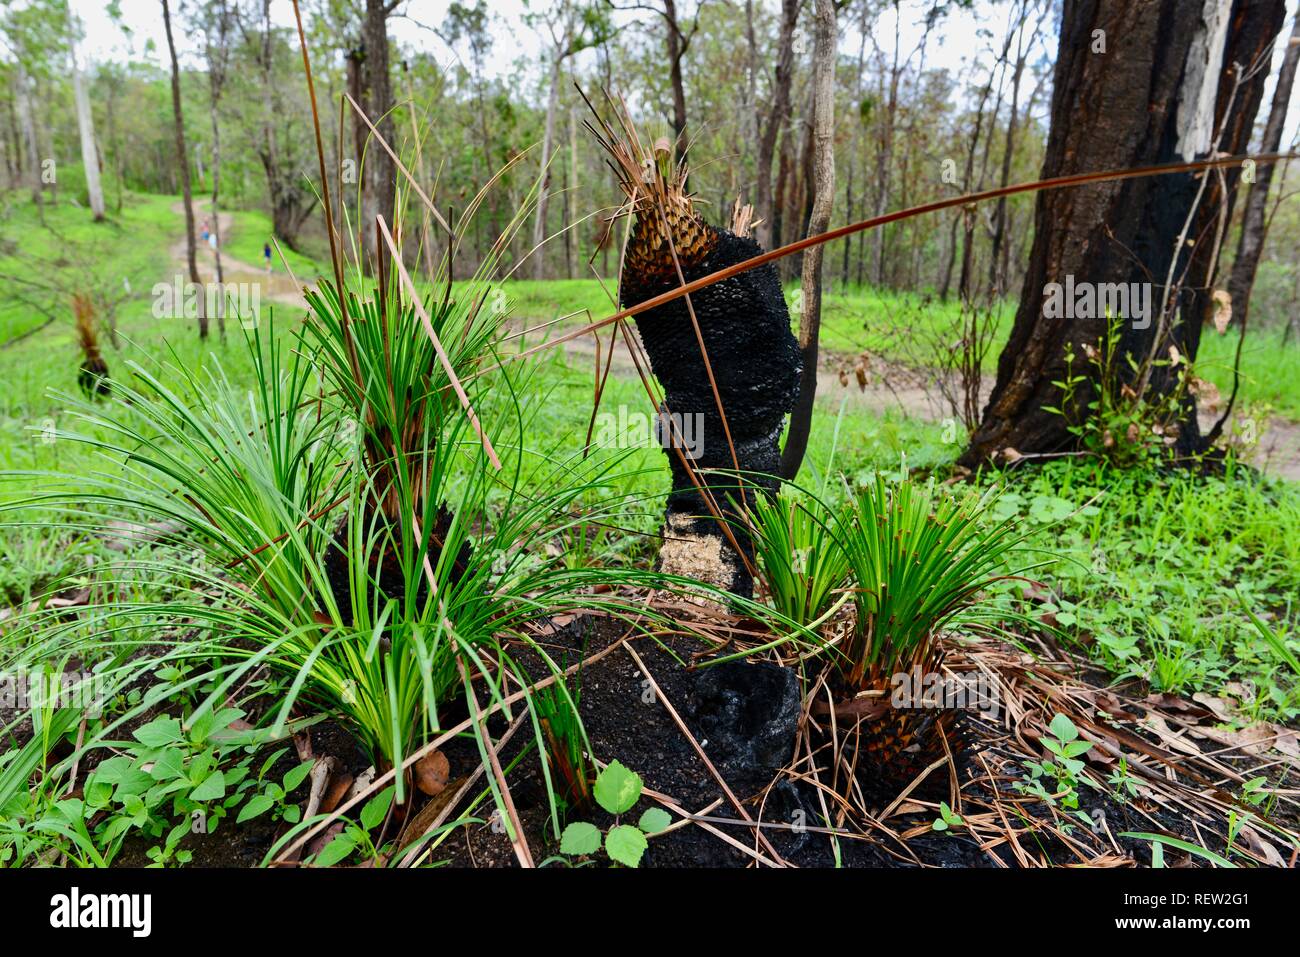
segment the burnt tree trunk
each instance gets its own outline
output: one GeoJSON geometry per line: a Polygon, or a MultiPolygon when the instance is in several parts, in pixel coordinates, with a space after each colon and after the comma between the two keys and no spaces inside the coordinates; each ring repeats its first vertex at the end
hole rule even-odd
{"type": "MultiPolygon", "coordinates": [[[[1065,418],[1043,408],[1060,404],[1068,347],[1078,354],[1102,338],[1108,321],[1104,315],[1085,318],[1048,317],[1043,311],[1048,284],[1152,283],[1149,315],[1124,317],[1120,350],[1141,361],[1174,345],[1184,357],[1195,358],[1219,250],[1215,229],[1230,214],[1240,169],[1202,175],[1178,174],[1041,192],[1036,202],[1034,243],[1011,336],[1000,357],[996,385],[962,462],[973,465],[1011,449],[1022,454],[1048,454],[1071,449],[1075,441],[1065,418]],[[1161,302],[1171,296],[1168,323],[1161,321],[1161,302]]],[[[1285,14],[1284,0],[1195,0],[1065,0],[1054,81],[1051,124],[1042,177],[1204,158],[1213,152],[1238,153],[1246,149],[1267,70],[1250,71],[1268,55],[1285,14]]],[[[1193,396],[1187,398],[1176,451],[1187,453],[1203,448],[1193,396]]],[[[1169,389],[1171,372],[1158,369],[1145,385],[1151,389],[1169,389]]],[[[1085,408],[1094,386],[1085,383],[1078,408],[1085,408]]]]}

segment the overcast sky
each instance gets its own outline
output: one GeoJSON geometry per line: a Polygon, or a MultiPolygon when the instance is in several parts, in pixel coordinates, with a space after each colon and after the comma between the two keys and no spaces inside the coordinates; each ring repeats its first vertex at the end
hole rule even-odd
{"type": "MultiPolygon", "coordinates": [[[[130,32],[129,38],[108,16],[104,0],[70,0],[85,26],[86,37],[81,52],[83,59],[94,61],[150,58],[161,66],[167,53],[159,0],[120,0],[122,18],[130,32]],[[151,39],[154,51],[145,53],[151,39]]],[[[930,66],[947,65],[955,68],[986,51],[991,41],[978,35],[979,26],[987,27],[999,38],[1010,5],[977,0],[970,11],[954,10],[937,29],[926,61],[930,66]]],[[[543,53],[545,39],[523,24],[524,0],[491,0],[489,5],[493,12],[494,54],[487,68],[498,73],[508,72],[516,58],[536,65],[543,53]]],[[[400,7],[406,16],[393,19],[389,34],[402,46],[427,51],[445,66],[453,63],[456,55],[420,24],[441,25],[452,0],[408,0],[400,7]]],[[[919,13],[929,0],[904,0],[899,45],[905,53],[914,47],[922,30],[919,13]]],[[[1300,127],[1300,84],[1296,85],[1288,115],[1286,143],[1293,142],[1300,127]]],[[[178,51],[182,59],[196,55],[200,49],[197,39],[185,35],[174,19],[178,51]]],[[[882,17],[877,43],[889,55],[894,43],[892,16],[882,17]]],[[[291,0],[272,0],[273,19],[287,26],[293,23],[291,0]]],[[[1299,0],[1290,0],[1288,20],[1280,36],[1273,63],[1278,64],[1299,0]]],[[[1273,81],[1271,77],[1260,112],[1264,116],[1271,102],[1273,81]]],[[[842,50],[857,49],[856,31],[842,41],[842,50]]],[[[1056,41],[1044,37],[1050,50],[1056,41]]]]}
{"type": "MultiPolygon", "coordinates": [[[[112,21],[102,0],[70,0],[86,27],[83,55],[90,59],[144,58],[147,41],[154,41],[153,60],[161,65],[166,54],[165,35],[158,0],[121,0],[122,18],[133,34],[129,40],[112,21]]],[[[523,0],[491,0],[496,55],[488,67],[504,73],[516,57],[536,62],[543,53],[545,39],[523,24],[522,16],[526,6],[523,0]]],[[[405,16],[393,18],[389,34],[400,44],[427,51],[444,64],[452,63],[455,55],[419,23],[441,26],[452,0],[408,0],[400,7],[405,16]]],[[[977,0],[973,11],[954,11],[937,33],[941,48],[931,55],[931,62],[941,59],[954,63],[975,53],[988,42],[977,37],[976,30],[982,19],[990,26],[1001,23],[1006,14],[1001,10],[990,11],[988,0],[977,0]]],[[[900,47],[910,51],[922,31],[918,14],[929,0],[904,0],[900,47]]],[[[272,15],[276,22],[289,27],[294,22],[290,0],[273,0],[272,15]]],[[[176,38],[179,54],[198,55],[199,41],[177,30],[176,38]]],[[[880,21],[886,27],[878,41],[886,51],[893,51],[893,19],[887,16],[880,21]]]]}

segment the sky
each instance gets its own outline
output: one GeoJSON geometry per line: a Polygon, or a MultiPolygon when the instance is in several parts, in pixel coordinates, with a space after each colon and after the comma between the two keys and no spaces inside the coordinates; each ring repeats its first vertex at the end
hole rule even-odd
{"type": "MultiPolygon", "coordinates": [[[[123,21],[130,31],[129,37],[109,18],[104,0],[70,0],[74,10],[84,22],[86,36],[80,52],[83,60],[98,61],[148,57],[161,66],[166,55],[166,42],[159,0],[119,0],[123,21]],[[149,40],[153,40],[153,53],[145,54],[149,40]]],[[[926,62],[931,66],[948,65],[956,68],[987,49],[991,39],[979,36],[979,27],[987,26],[1000,36],[1008,5],[996,5],[987,0],[976,0],[970,11],[954,10],[938,29],[926,62]]],[[[545,49],[545,38],[523,23],[525,0],[490,0],[494,15],[495,54],[488,64],[489,71],[508,73],[515,58],[537,64],[545,49]]],[[[399,45],[426,50],[447,67],[454,62],[457,54],[421,24],[441,25],[452,0],[407,0],[401,8],[404,15],[391,20],[390,34],[399,45]]],[[[905,54],[914,47],[923,29],[919,13],[928,0],[903,0],[898,44],[905,54]]],[[[1296,85],[1291,102],[1284,143],[1292,143],[1300,132],[1300,84],[1296,85]]],[[[199,55],[198,40],[184,34],[173,19],[178,53],[182,60],[199,55]]],[[[884,15],[876,41],[886,55],[892,55],[894,43],[894,18],[884,15]]],[[[275,21],[286,26],[293,25],[291,0],[272,0],[272,16],[275,21]]],[[[1288,0],[1288,17],[1275,51],[1274,64],[1278,63],[1300,0],[1288,0]]],[[[847,34],[841,39],[841,51],[856,51],[858,39],[851,25],[846,25],[847,34]]],[[[1274,81],[1271,77],[1261,107],[1261,118],[1271,102],[1274,81]]],[[[1050,50],[1055,41],[1050,37],[1043,37],[1050,50]]]]}
{"type": "MultiPolygon", "coordinates": [[[[128,40],[110,18],[104,0],[71,0],[72,5],[87,29],[81,55],[90,60],[122,60],[132,56],[143,58],[148,39],[154,42],[153,60],[161,65],[166,49],[165,34],[158,0],[120,0],[122,18],[133,34],[128,40]]],[[[517,57],[536,62],[545,51],[545,37],[525,26],[522,17],[526,7],[524,0],[491,0],[490,6],[497,19],[493,27],[497,53],[511,52],[488,66],[502,72],[509,68],[509,60],[517,57]]],[[[400,44],[426,49],[446,65],[453,62],[454,54],[422,24],[441,25],[452,0],[407,0],[400,9],[404,15],[391,20],[390,35],[400,44]]],[[[987,0],[978,0],[973,10],[955,12],[941,31],[945,58],[968,57],[983,43],[976,36],[977,21],[989,15],[987,0]]],[[[912,14],[924,7],[926,0],[904,0],[900,46],[909,51],[920,34],[919,18],[912,14]]],[[[272,18],[281,25],[290,26],[294,23],[291,0],[272,0],[272,18]]],[[[200,49],[197,39],[177,33],[175,38],[180,56],[197,55],[200,49]]],[[[887,18],[888,31],[880,37],[881,47],[893,51],[893,18],[887,18]]]]}

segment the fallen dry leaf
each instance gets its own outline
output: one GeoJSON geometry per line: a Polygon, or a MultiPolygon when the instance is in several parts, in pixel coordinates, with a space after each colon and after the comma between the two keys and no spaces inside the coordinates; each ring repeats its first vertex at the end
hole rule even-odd
{"type": "Polygon", "coordinates": [[[1195,701],[1203,704],[1212,711],[1215,717],[1222,721],[1231,723],[1237,719],[1237,711],[1231,703],[1222,698],[1210,695],[1204,692],[1197,692],[1191,697],[1195,701]]]}
{"type": "Polygon", "coordinates": [[[1160,714],[1149,712],[1140,722],[1159,737],[1162,743],[1169,748],[1186,754],[1198,756],[1202,754],[1202,750],[1171,729],[1160,714]]]}
{"type": "Polygon", "coordinates": [[[415,783],[421,792],[430,797],[435,796],[440,793],[446,788],[449,778],[450,766],[447,758],[440,750],[436,750],[417,761],[414,766],[415,783]]]}
{"type": "Polygon", "coordinates": [[[1212,294],[1214,309],[1212,320],[1216,330],[1221,335],[1225,334],[1233,313],[1231,296],[1226,290],[1216,289],[1212,294]]]}
{"type": "Polygon", "coordinates": [[[1238,731],[1228,730],[1206,725],[1193,729],[1192,733],[1229,747],[1254,755],[1262,755],[1270,749],[1276,739],[1276,733],[1272,730],[1272,726],[1265,722],[1257,722],[1238,731]]]}
{"type": "Polygon", "coordinates": [[[320,811],[327,814],[332,813],[350,792],[353,784],[353,779],[350,773],[343,771],[331,780],[329,788],[320,804],[320,811]]]}

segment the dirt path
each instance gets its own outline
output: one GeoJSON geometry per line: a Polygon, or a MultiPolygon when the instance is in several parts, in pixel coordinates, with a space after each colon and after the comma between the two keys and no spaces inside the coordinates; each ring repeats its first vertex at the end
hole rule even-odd
{"type": "MultiPolygon", "coordinates": [[[[929,422],[943,422],[953,414],[925,373],[897,366],[867,370],[867,384],[860,388],[854,371],[848,370],[846,385],[840,374],[837,358],[829,356],[818,373],[818,394],[834,409],[847,398],[847,409],[882,414],[892,410],[929,422]]],[[[1262,435],[1253,462],[1268,473],[1300,482],[1300,423],[1274,417],[1262,435]]],[[[280,263],[268,271],[222,253],[223,274],[226,283],[258,284],[264,300],[300,307],[306,306],[300,291],[280,263]]],[[[565,342],[565,354],[573,364],[594,366],[596,348],[590,336],[565,342]]],[[[215,260],[211,248],[196,235],[200,275],[206,281],[215,276],[215,260]]],[[[615,350],[613,374],[629,378],[636,377],[636,368],[622,344],[615,350]]],[[[186,243],[182,234],[170,248],[178,273],[186,275],[186,243]]],[[[228,237],[234,222],[230,212],[219,213],[219,235],[228,237]]],[[[210,204],[205,201],[196,204],[196,231],[210,204]]],[[[993,382],[985,383],[980,402],[986,402],[993,382]]],[[[184,217],[183,202],[175,203],[173,210],[184,217]]],[[[521,328],[535,323],[521,320],[516,323],[521,328]]]]}
{"type": "MultiPolygon", "coordinates": [[[[835,356],[824,357],[818,378],[818,396],[835,410],[846,397],[848,410],[883,414],[889,411],[898,411],[926,422],[943,422],[953,416],[951,409],[942,399],[934,381],[928,381],[924,372],[898,366],[867,370],[868,383],[860,388],[850,365],[846,365],[847,385],[841,377],[835,356]]],[[[1273,418],[1263,434],[1251,462],[1267,473],[1300,482],[1300,424],[1283,418],[1273,418]]],[[[590,336],[564,342],[565,355],[574,365],[595,367],[595,347],[590,336]]],[[[615,349],[613,374],[631,379],[637,375],[636,368],[622,343],[615,349]]],[[[981,394],[981,406],[988,400],[993,382],[985,381],[981,394]]],[[[1203,416],[1203,429],[1210,429],[1217,415],[1203,416]]]]}
{"type": "MultiPolygon", "coordinates": [[[[244,284],[258,289],[261,299],[289,305],[305,307],[305,302],[297,286],[273,254],[271,271],[235,258],[223,249],[221,257],[223,280],[228,285],[244,284]]],[[[201,282],[215,281],[215,252],[201,239],[201,225],[205,217],[209,217],[210,200],[195,203],[195,236],[197,261],[201,282]]],[[[185,236],[181,234],[171,246],[171,256],[177,271],[184,279],[187,275],[187,251],[185,236]]],[[[233,227],[233,216],[228,212],[219,212],[218,217],[218,232],[221,237],[229,236],[233,227]]],[[[184,217],[184,203],[180,201],[171,207],[179,216],[184,217]]]]}

